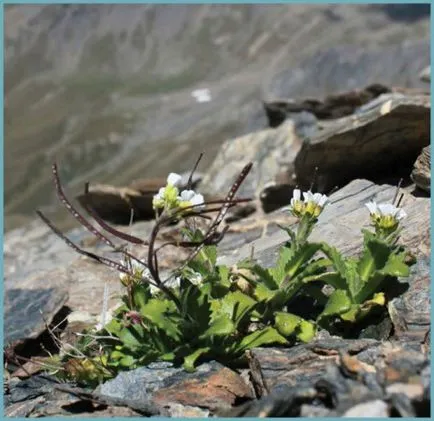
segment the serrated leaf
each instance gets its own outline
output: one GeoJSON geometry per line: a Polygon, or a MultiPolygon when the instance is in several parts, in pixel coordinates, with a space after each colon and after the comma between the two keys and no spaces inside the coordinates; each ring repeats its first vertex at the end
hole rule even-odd
{"type": "Polygon", "coordinates": [[[306,243],[298,249],[291,258],[286,265],[285,269],[287,278],[290,279],[296,276],[298,272],[303,265],[308,263],[309,261],[314,255],[321,247],[321,245],[317,243],[306,243]]]}
{"type": "Polygon", "coordinates": [[[235,291],[229,293],[224,297],[220,301],[220,311],[227,315],[233,322],[236,327],[240,324],[249,312],[255,307],[257,303],[254,299],[240,291],[235,291]]]}
{"type": "Polygon", "coordinates": [[[190,284],[182,293],[181,301],[182,303],[184,321],[191,325],[189,334],[195,335],[195,332],[202,332],[208,329],[211,318],[211,305],[208,294],[204,293],[204,291],[195,286],[190,284]]]}
{"type": "Polygon", "coordinates": [[[339,315],[346,312],[350,310],[351,306],[351,300],[346,290],[335,290],[330,296],[325,307],[323,311],[318,318],[319,320],[327,317],[335,315],[339,315]]]}
{"type": "Polygon", "coordinates": [[[201,336],[201,338],[206,339],[210,339],[215,336],[228,336],[235,332],[236,329],[234,324],[227,314],[221,315],[212,322],[210,326],[201,336]]]}
{"type": "Polygon", "coordinates": [[[390,255],[388,260],[384,267],[380,271],[381,274],[390,276],[399,277],[408,277],[410,273],[409,266],[405,262],[406,257],[404,252],[399,254],[394,254],[390,255]]]}
{"type": "Polygon", "coordinates": [[[262,284],[266,287],[271,290],[277,290],[279,286],[275,279],[274,278],[272,273],[270,273],[270,269],[265,269],[258,265],[253,265],[255,266],[251,267],[251,271],[257,275],[259,279],[259,280],[258,284],[262,284]]]}
{"type": "Polygon", "coordinates": [[[279,253],[279,257],[276,263],[275,267],[269,269],[268,271],[270,275],[273,279],[276,284],[280,285],[285,278],[287,274],[287,266],[294,254],[291,248],[286,247],[282,247],[279,253]]]}
{"type": "Polygon", "coordinates": [[[196,350],[192,353],[184,358],[184,362],[183,365],[184,369],[188,372],[192,372],[195,371],[195,363],[199,357],[206,353],[210,351],[210,347],[203,347],[196,350]]]}
{"type": "Polygon", "coordinates": [[[357,267],[358,265],[358,261],[352,258],[347,258],[345,262],[346,266],[346,279],[347,289],[349,293],[351,298],[354,299],[362,288],[363,288],[364,284],[360,278],[357,267]]]}
{"type": "Polygon", "coordinates": [[[271,290],[261,283],[258,283],[255,288],[254,291],[254,295],[257,300],[261,302],[263,301],[266,302],[272,299],[275,295],[277,291],[278,290],[271,290]]]}
{"type": "Polygon", "coordinates": [[[369,279],[376,270],[379,270],[384,267],[391,253],[391,250],[388,245],[376,239],[371,239],[365,243],[362,255],[358,263],[358,272],[361,280],[365,282],[369,279]]]}
{"type": "Polygon", "coordinates": [[[170,337],[176,340],[180,339],[181,333],[179,329],[179,325],[181,318],[179,314],[177,314],[177,309],[173,301],[157,299],[151,299],[146,304],[141,307],[140,312],[144,317],[147,320],[153,323],[158,328],[162,330],[170,337]]]}

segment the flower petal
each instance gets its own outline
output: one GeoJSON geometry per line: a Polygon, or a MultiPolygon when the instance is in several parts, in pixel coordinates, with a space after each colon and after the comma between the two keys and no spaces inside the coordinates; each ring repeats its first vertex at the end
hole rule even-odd
{"type": "Polygon", "coordinates": [[[377,204],[374,202],[372,201],[365,204],[365,205],[368,209],[371,215],[372,214],[376,214],[378,211],[377,204]]]}
{"type": "Polygon", "coordinates": [[[176,187],[180,184],[182,180],[182,176],[176,173],[170,173],[167,178],[167,183],[176,187]]]}
{"type": "Polygon", "coordinates": [[[303,192],[303,195],[305,203],[306,203],[314,201],[314,196],[312,192],[310,191],[306,192],[303,192]]]}
{"type": "Polygon", "coordinates": [[[379,204],[378,207],[379,210],[382,215],[388,215],[395,216],[398,211],[398,207],[397,209],[394,205],[387,203],[383,204],[379,204]]]}
{"type": "Polygon", "coordinates": [[[319,199],[318,204],[322,209],[325,205],[329,200],[330,199],[326,196],[328,195],[321,195],[320,199],[319,199]]]}
{"type": "Polygon", "coordinates": [[[180,199],[182,201],[191,201],[191,200],[196,194],[194,190],[183,190],[180,194],[179,200],[180,199]]]}
{"type": "Polygon", "coordinates": [[[299,201],[301,198],[301,190],[299,189],[294,189],[293,192],[293,198],[291,200],[291,204],[292,202],[293,201],[299,201]]]}

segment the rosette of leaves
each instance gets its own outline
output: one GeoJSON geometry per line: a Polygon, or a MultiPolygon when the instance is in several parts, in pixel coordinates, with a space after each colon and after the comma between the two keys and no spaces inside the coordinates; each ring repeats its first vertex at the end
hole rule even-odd
{"type": "Polygon", "coordinates": [[[317,332],[314,320],[308,321],[298,315],[290,313],[290,302],[298,295],[302,293],[313,295],[318,300],[322,302],[324,297],[314,283],[322,280],[322,276],[331,264],[330,260],[324,257],[314,258],[315,254],[321,249],[321,244],[307,242],[304,237],[300,242],[290,229],[285,229],[292,239],[280,249],[278,260],[273,268],[265,268],[248,260],[238,265],[238,273],[251,285],[251,296],[258,301],[257,312],[261,320],[266,323],[272,323],[279,333],[288,338],[295,338],[304,342],[310,341],[317,332]]]}
{"type": "Polygon", "coordinates": [[[335,248],[323,243],[321,245],[321,251],[331,260],[334,270],[322,275],[321,279],[334,288],[323,311],[318,318],[318,322],[325,327],[329,327],[332,320],[338,318],[344,321],[354,323],[360,321],[378,307],[385,306],[387,299],[385,292],[388,283],[392,278],[409,276],[408,253],[401,247],[396,245],[397,236],[383,238],[368,230],[363,230],[363,251],[359,257],[345,257],[335,248]]]}
{"type": "Polygon", "coordinates": [[[287,343],[286,339],[273,327],[268,326],[249,333],[250,320],[258,302],[240,291],[231,291],[225,267],[216,266],[216,246],[209,246],[203,248],[196,258],[182,271],[179,281],[179,286],[173,289],[180,301],[180,307],[160,293],[152,295],[147,284],[134,284],[131,293],[132,301],[125,297],[123,306],[118,309],[114,317],[103,329],[101,336],[105,338],[112,336],[114,339],[103,339],[103,347],[108,368],[118,370],[135,368],[157,360],[171,361],[176,364],[182,364],[186,370],[193,371],[198,359],[214,359],[228,363],[236,363],[248,349],[266,344],[287,343]],[[201,279],[198,283],[198,274],[201,279]]]}

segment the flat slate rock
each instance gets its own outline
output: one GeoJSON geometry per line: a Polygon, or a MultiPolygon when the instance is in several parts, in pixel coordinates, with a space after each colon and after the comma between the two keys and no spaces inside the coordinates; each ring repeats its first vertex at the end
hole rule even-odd
{"type": "Polygon", "coordinates": [[[303,190],[310,187],[317,167],[316,183],[317,191],[328,192],[336,186],[340,187],[356,178],[378,179],[392,174],[408,179],[414,162],[422,149],[430,143],[430,95],[405,95],[393,93],[382,95],[375,100],[362,107],[353,115],[323,125],[313,138],[306,138],[295,159],[294,168],[297,183],[303,190]]]}
{"type": "Polygon", "coordinates": [[[253,398],[252,390],[236,372],[216,362],[201,364],[194,373],[187,373],[181,368],[174,368],[170,363],[153,363],[148,366],[119,374],[116,378],[101,385],[95,390],[97,396],[106,399],[117,399],[119,404],[124,401],[127,406],[133,405],[136,409],[146,404],[150,410],[163,415],[173,415],[173,411],[180,411],[181,407],[188,407],[191,412],[195,407],[197,413],[200,407],[204,410],[214,411],[229,408],[237,402],[253,398]]]}
{"type": "MultiPolygon", "coordinates": [[[[239,197],[251,196],[261,199],[263,209],[268,212],[289,203],[293,189],[297,186],[306,190],[315,182],[315,190],[326,193],[337,187],[341,187],[355,178],[365,178],[373,180],[383,180],[388,177],[402,178],[408,180],[414,163],[423,148],[430,144],[430,96],[412,93],[404,90],[405,93],[394,92],[381,95],[353,110],[351,114],[338,119],[318,121],[312,113],[303,110],[299,113],[291,113],[291,117],[278,127],[260,131],[241,137],[229,140],[224,143],[213,163],[205,175],[201,187],[205,191],[220,195],[229,190],[234,180],[245,164],[250,161],[254,162],[253,168],[240,188],[239,197]]],[[[332,97],[333,101],[341,102],[348,98],[344,94],[332,97]]]]}
{"type": "Polygon", "coordinates": [[[26,277],[13,286],[10,282],[5,282],[4,309],[4,344],[7,345],[12,343],[17,344],[27,339],[34,339],[46,330],[46,326],[50,324],[55,316],[68,300],[68,286],[70,279],[66,269],[61,269],[46,273],[39,273],[33,276],[26,277]]]}
{"type": "Polygon", "coordinates": [[[369,102],[382,94],[392,92],[389,87],[379,84],[373,84],[363,89],[359,89],[328,96],[322,100],[311,98],[300,100],[280,100],[268,102],[264,102],[264,108],[266,112],[270,127],[278,127],[285,119],[293,117],[295,113],[307,112],[312,114],[320,120],[341,118],[352,114],[361,106],[369,102]]]}

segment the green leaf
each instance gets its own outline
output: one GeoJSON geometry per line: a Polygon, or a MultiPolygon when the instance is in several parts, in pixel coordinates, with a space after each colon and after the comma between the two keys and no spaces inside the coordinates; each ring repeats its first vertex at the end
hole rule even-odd
{"type": "Polygon", "coordinates": [[[289,279],[290,283],[291,278],[295,277],[300,268],[305,264],[307,264],[312,257],[321,247],[321,245],[317,243],[306,243],[298,249],[287,264],[285,268],[286,272],[286,279],[289,279]]]}
{"type": "Polygon", "coordinates": [[[341,254],[335,247],[329,246],[329,245],[325,243],[321,243],[321,250],[326,256],[330,258],[333,263],[333,265],[338,273],[340,274],[343,279],[347,278],[346,274],[347,266],[346,268],[346,263],[344,258],[341,254]]]}
{"type": "Polygon", "coordinates": [[[141,308],[146,305],[146,304],[152,297],[149,286],[148,284],[134,284],[132,287],[132,293],[133,301],[137,309],[140,311],[141,308]]]}
{"type": "Polygon", "coordinates": [[[355,298],[355,302],[362,304],[365,300],[371,296],[382,287],[382,283],[386,280],[388,276],[409,276],[409,269],[408,265],[404,261],[406,254],[402,253],[400,254],[394,254],[390,255],[389,259],[381,270],[376,270],[366,282],[363,287],[358,293],[355,298]]]}
{"type": "Polygon", "coordinates": [[[286,337],[288,337],[294,334],[297,328],[301,322],[302,318],[293,314],[281,312],[275,312],[275,326],[280,334],[286,337]]]}
{"type": "Polygon", "coordinates": [[[121,329],[118,336],[122,343],[127,347],[131,349],[135,349],[140,347],[142,343],[140,336],[135,329],[135,325],[130,327],[121,329]]]}
{"type": "Polygon", "coordinates": [[[307,343],[311,341],[315,336],[316,332],[316,326],[312,323],[303,319],[302,319],[297,329],[298,333],[297,331],[296,337],[301,341],[307,343]]]}
{"type": "Polygon", "coordinates": [[[263,328],[265,329],[258,330],[250,334],[243,338],[239,344],[237,345],[237,349],[242,352],[246,350],[268,344],[286,344],[288,343],[285,337],[280,334],[275,328],[269,327],[263,328]]]}
{"type": "Polygon", "coordinates": [[[274,289],[275,290],[271,290],[261,283],[258,283],[255,288],[254,291],[254,295],[257,300],[266,302],[272,299],[275,295],[278,290],[274,289]]]}
{"type": "Polygon", "coordinates": [[[267,269],[263,268],[259,265],[254,265],[251,269],[253,273],[254,273],[258,276],[259,280],[258,285],[262,284],[267,288],[271,290],[277,290],[279,286],[277,282],[274,278],[273,276],[274,276],[270,271],[270,269],[267,269]]]}
{"type": "Polygon", "coordinates": [[[219,301],[221,305],[220,310],[228,316],[233,322],[237,328],[250,311],[255,307],[257,303],[254,299],[240,291],[229,292],[225,297],[219,301]]]}
{"type": "Polygon", "coordinates": [[[353,304],[352,306],[351,304],[350,310],[346,312],[340,314],[341,319],[347,321],[351,322],[355,322],[358,318],[360,311],[360,305],[358,304],[353,304]]]}
{"type": "Polygon", "coordinates": [[[183,365],[184,369],[188,372],[192,372],[195,371],[195,366],[194,368],[195,363],[199,357],[206,353],[210,351],[210,347],[203,347],[196,350],[192,353],[184,358],[184,361],[183,365]]]}
{"type": "MultiPolygon", "coordinates": [[[[317,280],[326,283],[326,284],[331,286],[336,289],[344,289],[346,288],[345,279],[337,272],[325,272],[327,273],[322,273],[319,275],[315,277],[318,279],[313,279],[313,281],[317,280]]],[[[312,282],[309,278],[305,281],[312,282]]]]}
{"type": "Polygon", "coordinates": [[[375,239],[371,239],[364,244],[364,248],[363,253],[359,261],[358,266],[358,272],[360,277],[363,282],[366,282],[372,275],[376,270],[383,268],[387,261],[392,251],[387,244],[384,243],[375,239]]]}
{"type": "Polygon", "coordinates": [[[279,257],[276,263],[275,267],[268,270],[274,281],[279,286],[285,278],[287,271],[286,267],[293,256],[293,251],[288,247],[283,246],[280,250],[279,257]]]}
{"type": "Polygon", "coordinates": [[[126,367],[130,367],[134,365],[136,361],[136,360],[133,356],[129,355],[125,355],[119,360],[119,364],[122,366],[126,367]]]}
{"type": "Polygon", "coordinates": [[[388,260],[384,267],[380,271],[380,273],[386,276],[403,277],[408,277],[410,273],[409,266],[405,262],[405,253],[398,254],[394,254],[390,255],[388,260]]]}
{"type": "Polygon", "coordinates": [[[357,269],[358,263],[357,259],[351,258],[347,258],[345,262],[346,264],[346,276],[345,281],[346,279],[347,288],[351,298],[354,299],[357,295],[364,285],[363,281],[360,279],[359,274],[357,269]]]}
{"type": "Polygon", "coordinates": [[[211,338],[215,336],[228,336],[235,332],[236,329],[234,324],[227,314],[223,314],[217,318],[212,322],[210,326],[204,333],[200,338],[206,339],[211,338]]]}
{"type": "Polygon", "coordinates": [[[300,341],[304,342],[308,342],[312,340],[316,333],[316,329],[314,324],[296,315],[289,313],[280,312],[276,312],[275,317],[275,325],[279,333],[286,337],[290,337],[291,335],[295,335],[300,341]]]}
{"type": "Polygon", "coordinates": [[[159,299],[151,299],[146,304],[141,307],[140,311],[143,316],[157,327],[162,330],[170,337],[176,340],[180,340],[181,334],[179,329],[179,325],[182,319],[178,313],[175,305],[172,301],[159,299]]]}
{"type": "Polygon", "coordinates": [[[335,315],[339,315],[348,311],[351,307],[352,302],[346,290],[335,290],[330,296],[326,305],[322,313],[318,316],[318,320],[335,315]]]}

